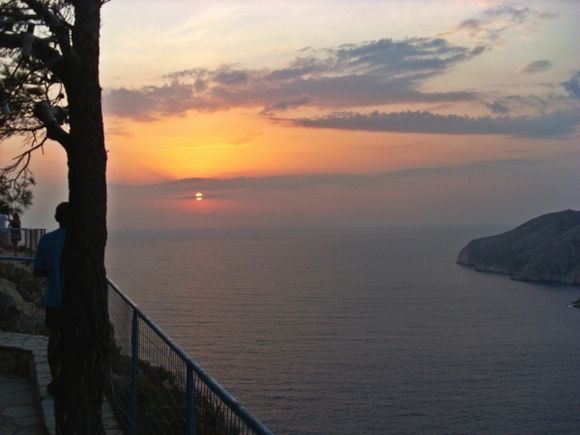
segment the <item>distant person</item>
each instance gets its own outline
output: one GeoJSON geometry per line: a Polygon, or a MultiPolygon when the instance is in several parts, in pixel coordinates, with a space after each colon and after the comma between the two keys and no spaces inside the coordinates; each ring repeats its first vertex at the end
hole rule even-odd
{"type": "Polygon", "coordinates": [[[21,224],[19,214],[15,212],[12,217],[9,223],[10,233],[10,239],[13,250],[15,258],[18,254],[18,246],[21,240],[21,224]]]}
{"type": "Polygon", "coordinates": [[[7,238],[8,233],[6,230],[6,226],[8,222],[8,216],[2,211],[0,211],[0,245],[7,245],[8,243],[8,236],[7,238]]]}
{"type": "Polygon", "coordinates": [[[39,241],[33,268],[33,276],[38,277],[44,276],[47,278],[46,289],[44,293],[42,302],[45,307],[46,317],[45,324],[49,331],[48,358],[52,379],[47,388],[49,393],[54,395],[60,372],[61,362],[60,349],[64,324],[64,310],[61,265],[61,257],[64,246],[67,227],[70,221],[69,202],[63,202],[56,207],[55,218],[59,225],[58,229],[43,235],[39,241]]]}

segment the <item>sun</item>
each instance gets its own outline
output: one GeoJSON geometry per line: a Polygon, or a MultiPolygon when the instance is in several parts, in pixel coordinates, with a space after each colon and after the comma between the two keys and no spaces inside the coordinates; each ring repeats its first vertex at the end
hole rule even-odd
{"type": "Polygon", "coordinates": [[[195,195],[196,202],[197,201],[201,201],[205,198],[204,197],[203,193],[199,192],[198,191],[195,195]]]}

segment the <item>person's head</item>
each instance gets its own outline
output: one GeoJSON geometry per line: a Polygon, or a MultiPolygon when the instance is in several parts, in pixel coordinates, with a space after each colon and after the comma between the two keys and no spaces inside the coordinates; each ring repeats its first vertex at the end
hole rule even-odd
{"type": "Polygon", "coordinates": [[[16,212],[14,212],[12,218],[13,220],[18,221],[19,219],[19,214],[16,212]]]}
{"type": "Polygon", "coordinates": [[[61,227],[63,226],[67,226],[68,225],[70,221],[70,217],[69,204],[68,202],[61,202],[57,207],[55,213],[55,218],[61,227]]]}

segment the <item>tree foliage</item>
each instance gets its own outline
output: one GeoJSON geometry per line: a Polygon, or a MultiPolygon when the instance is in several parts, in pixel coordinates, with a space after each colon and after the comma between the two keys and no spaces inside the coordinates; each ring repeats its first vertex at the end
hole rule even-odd
{"type": "Polygon", "coordinates": [[[32,204],[33,194],[29,187],[35,184],[34,178],[30,176],[28,177],[20,177],[16,179],[8,178],[6,175],[0,174],[0,213],[9,215],[15,212],[21,213],[32,204]]]}
{"type": "Polygon", "coordinates": [[[43,146],[48,138],[44,124],[35,114],[35,108],[47,104],[62,126],[66,121],[66,98],[62,83],[42,56],[32,55],[33,46],[42,46],[41,51],[61,53],[57,39],[53,31],[56,22],[66,23],[71,17],[71,6],[61,1],[48,3],[37,1],[28,3],[19,1],[5,1],[0,4],[0,142],[15,137],[30,148],[14,158],[10,164],[0,168],[0,207],[6,211],[21,211],[31,205],[32,193],[29,188],[34,184],[34,179],[28,168],[32,151],[43,146]],[[51,13],[54,19],[47,20],[51,13]]]}
{"type": "MultiPolygon", "coordinates": [[[[55,135],[55,129],[67,121],[67,104],[66,90],[63,83],[65,78],[64,59],[67,55],[71,55],[71,31],[74,27],[74,8],[71,2],[60,0],[51,1],[33,0],[12,0],[1,3],[0,9],[0,140],[5,140],[16,135],[23,139],[33,148],[43,146],[47,139],[55,135]]],[[[28,163],[31,149],[16,158],[11,170],[20,170],[28,163]]]]}

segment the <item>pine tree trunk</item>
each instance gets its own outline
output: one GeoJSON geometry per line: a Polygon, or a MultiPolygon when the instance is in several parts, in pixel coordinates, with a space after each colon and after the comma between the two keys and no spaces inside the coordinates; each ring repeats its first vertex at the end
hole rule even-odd
{"type": "Polygon", "coordinates": [[[73,33],[73,51],[67,61],[66,76],[64,82],[68,98],[70,117],[70,144],[67,150],[68,163],[69,199],[72,221],[68,228],[63,258],[64,298],[67,322],[63,337],[61,392],[56,398],[57,432],[67,434],[102,434],[103,430],[100,415],[103,398],[103,390],[107,380],[109,341],[110,334],[107,305],[107,287],[104,256],[107,235],[106,228],[106,154],[104,139],[101,104],[101,90],[99,82],[99,50],[100,2],[96,0],[73,0],[75,7],[75,29],[73,33]]]}

